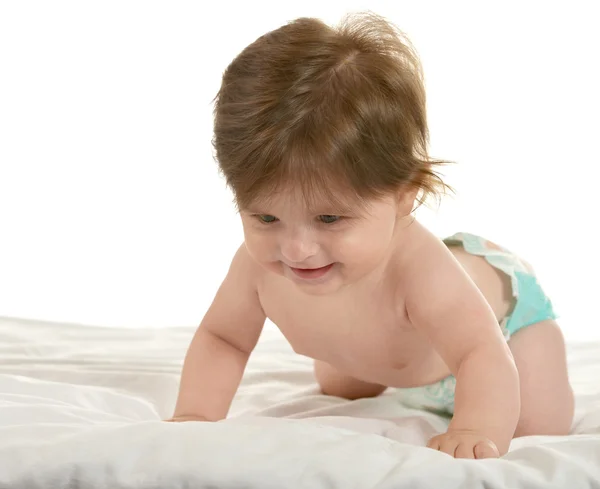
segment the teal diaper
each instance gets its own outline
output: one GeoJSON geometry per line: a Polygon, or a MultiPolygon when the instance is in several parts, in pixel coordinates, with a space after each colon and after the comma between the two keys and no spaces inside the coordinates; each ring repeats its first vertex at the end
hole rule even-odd
{"type": "MultiPolygon", "coordinates": [[[[548,319],[555,319],[557,316],[554,311],[550,300],[544,293],[531,266],[515,254],[504,248],[481,237],[466,233],[458,233],[442,240],[447,246],[462,245],[466,252],[476,255],[483,256],[491,265],[500,270],[510,277],[515,305],[499,325],[507,342],[513,334],[521,329],[532,324],[548,319]]],[[[397,389],[401,401],[409,406],[445,412],[452,414],[454,409],[454,394],[456,382],[455,377],[451,375],[434,384],[413,388],[397,389]]]]}

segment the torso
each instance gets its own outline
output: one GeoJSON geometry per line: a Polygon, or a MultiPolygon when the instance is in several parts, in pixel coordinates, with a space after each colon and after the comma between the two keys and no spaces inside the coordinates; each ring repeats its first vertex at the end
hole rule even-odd
{"type": "MultiPolygon", "coordinates": [[[[450,370],[420,331],[412,325],[404,307],[404,289],[408,286],[402,282],[403,273],[401,269],[393,291],[366,291],[359,288],[350,288],[337,294],[324,296],[313,296],[302,292],[290,281],[284,277],[272,274],[264,277],[259,286],[261,304],[266,315],[280,330],[296,353],[329,363],[341,372],[365,381],[377,383],[393,387],[413,387],[433,383],[451,374],[450,370]]],[[[498,291],[505,289],[505,279],[482,258],[466,254],[462,249],[451,249],[451,252],[479,287],[498,316],[503,315],[508,304],[498,291]]],[[[405,263],[415,263],[414,259],[405,263]]]]}
{"type": "Polygon", "coordinates": [[[296,353],[327,362],[342,372],[362,380],[398,387],[420,385],[433,382],[449,374],[448,369],[427,342],[412,326],[406,316],[402,317],[371,302],[347,295],[321,300],[297,293],[293,284],[283,277],[279,277],[264,285],[262,305],[268,317],[281,331],[296,353]],[[349,308],[349,303],[355,307],[349,308]]]}

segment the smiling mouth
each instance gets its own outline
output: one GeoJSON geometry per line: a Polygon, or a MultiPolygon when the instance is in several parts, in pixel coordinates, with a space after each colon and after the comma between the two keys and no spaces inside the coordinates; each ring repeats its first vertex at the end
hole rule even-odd
{"type": "Polygon", "coordinates": [[[299,277],[305,279],[315,279],[323,277],[333,267],[333,263],[330,264],[323,267],[311,269],[306,269],[290,267],[293,272],[299,277]]]}

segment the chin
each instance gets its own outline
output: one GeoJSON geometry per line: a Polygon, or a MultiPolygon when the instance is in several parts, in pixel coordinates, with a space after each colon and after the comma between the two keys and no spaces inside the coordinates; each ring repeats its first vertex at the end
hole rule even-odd
{"type": "Polygon", "coordinates": [[[300,290],[307,295],[318,296],[322,296],[334,294],[338,291],[343,287],[343,282],[336,280],[328,283],[316,284],[306,284],[302,283],[294,282],[296,287],[300,290]]]}

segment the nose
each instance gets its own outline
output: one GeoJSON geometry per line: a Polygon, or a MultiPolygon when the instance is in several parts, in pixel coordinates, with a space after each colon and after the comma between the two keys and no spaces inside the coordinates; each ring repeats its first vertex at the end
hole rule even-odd
{"type": "Polygon", "coordinates": [[[312,232],[308,230],[297,230],[284,234],[282,237],[280,245],[281,253],[286,261],[296,264],[300,264],[317,254],[319,246],[312,232]]]}

